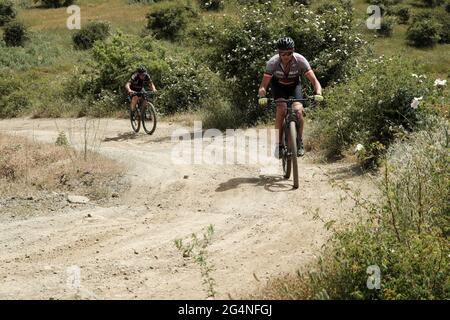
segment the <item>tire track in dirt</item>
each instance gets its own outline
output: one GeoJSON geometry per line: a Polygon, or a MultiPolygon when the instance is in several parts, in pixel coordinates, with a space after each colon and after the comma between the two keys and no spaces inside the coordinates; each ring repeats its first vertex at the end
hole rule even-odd
{"type": "MultiPolygon", "coordinates": [[[[316,164],[306,157],[299,162],[301,186],[298,190],[291,190],[291,181],[282,180],[279,174],[262,174],[258,165],[173,165],[171,151],[175,144],[170,139],[172,131],[180,126],[162,122],[153,136],[130,134],[128,120],[98,120],[96,136],[91,143],[95,150],[122,163],[127,167],[131,188],[126,194],[120,195],[121,204],[109,207],[101,207],[29,218],[25,220],[3,219],[0,225],[0,298],[55,299],[85,298],[90,299],[201,299],[206,298],[199,269],[190,259],[183,259],[173,244],[176,238],[188,238],[192,232],[197,233],[210,224],[214,225],[215,231],[208,258],[216,268],[212,275],[216,281],[217,298],[239,297],[251,292],[269,278],[284,272],[292,272],[315,260],[321,246],[329,235],[321,221],[312,218],[316,208],[324,219],[341,221],[347,218],[352,201],[340,199],[345,195],[343,191],[332,187],[329,176],[347,182],[354,188],[361,188],[367,195],[373,191],[372,185],[363,177],[354,174],[350,163],[316,164]],[[81,289],[77,290],[67,285],[69,266],[78,266],[81,271],[81,289]]],[[[0,133],[26,136],[36,140],[53,143],[61,129],[69,133],[71,144],[78,148],[82,148],[83,120],[12,119],[0,121],[0,133]]]]}

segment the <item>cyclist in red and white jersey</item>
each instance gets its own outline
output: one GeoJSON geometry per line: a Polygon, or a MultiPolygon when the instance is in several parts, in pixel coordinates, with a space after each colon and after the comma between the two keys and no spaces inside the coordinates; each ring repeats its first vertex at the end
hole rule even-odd
{"type": "MultiPolygon", "coordinates": [[[[314,95],[322,95],[322,88],[306,58],[300,54],[295,52],[295,44],[292,38],[288,37],[282,37],[277,42],[278,54],[274,55],[267,63],[266,68],[259,90],[258,94],[260,98],[264,98],[270,83],[274,100],[281,99],[288,99],[292,97],[296,99],[302,99],[302,93],[300,77],[302,74],[310,81],[314,88],[314,95]]],[[[275,127],[279,132],[275,156],[279,158],[280,142],[282,138],[282,134],[281,130],[287,106],[285,102],[276,102],[277,109],[276,116],[275,127]]],[[[304,125],[303,110],[303,105],[299,102],[294,102],[293,107],[299,119],[300,127],[298,131],[298,156],[304,156],[304,149],[302,137],[304,125]]]]}

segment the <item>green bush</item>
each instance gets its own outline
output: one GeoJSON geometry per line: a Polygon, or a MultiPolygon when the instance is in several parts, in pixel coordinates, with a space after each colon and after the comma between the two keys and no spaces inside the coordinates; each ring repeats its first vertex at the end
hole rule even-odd
{"type": "Polygon", "coordinates": [[[439,43],[449,44],[450,42],[450,13],[443,11],[435,10],[437,11],[433,13],[433,16],[436,20],[441,26],[439,36],[440,38],[439,43]]]}
{"type": "Polygon", "coordinates": [[[310,0],[291,0],[291,4],[293,4],[298,3],[296,4],[310,5],[312,1],[310,0]]]}
{"type": "Polygon", "coordinates": [[[423,4],[428,7],[435,7],[440,6],[443,2],[443,0],[422,0],[423,4]]]}
{"type": "Polygon", "coordinates": [[[124,34],[118,30],[109,41],[99,41],[95,43],[92,51],[94,63],[93,77],[93,81],[85,86],[92,93],[99,94],[102,89],[118,93],[123,92],[125,84],[132,72],[134,72],[138,66],[142,64],[146,65],[156,85],[160,84],[163,74],[168,70],[168,66],[164,59],[164,53],[159,47],[155,45],[155,41],[150,37],[143,38],[124,34]]]}
{"type": "Polygon", "coordinates": [[[440,34],[442,26],[434,19],[428,18],[430,19],[415,19],[412,24],[408,27],[406,35],[409,44],[416,47],[431,47],[438,43],[441,39],[440,34]]]}
{"type": "Polygon", "coordinates": [[[0,118],[8,118],[17,116],[22,111],[29,106],[29,101],[24,93],[22,88],[23,84],[21,80],[17,78],[13,72],[4,71],[0,80],[0,118]]]}
{"type": "Polygon", "coordinates": [[[204,101],[218,99],[219,101],[221,96],[220,87],[220,78],[215,74],[206,66],[197,62],[187,54],[179,54],[166,58],[169,67],[162,79],[162,88],[161,93],[158,99],[158,106],[161,111],[165,113],[173,113],[181,111],[200,109],[205,105],[204,101]]]}
{"type": "Polygon", "coordinates": [[[220,78],[204,65],[198,63],[187,53],[170,51],[163,47],[152,37],[143,38],[124,34],[118,32],[112,36],[111,41],[95,43],[92,52],[94,59],[93,70],[84,74],[80,79],[80,71],[66,84],[68,92],[72,92],[72,97],[88,97],[92,105],[92,109],[84,111],[93,115],[100,115],[104,112],[109,112],[122,107],[128,101],[124,88],[126,82],[137,66],[142,64],[146,66],[159,92],[156,103],[158,112],[165,113],[172,113],[180,111],[197,109],[204,106],[206,99],[220,96],[220,78]]]}
{"type": "Polygon", "coordinates": [[[16,17],[17,13],[16,9],[14,8],[14,4],[12,1],[8,0],[0,0],[0,26],[2,26],[11,21],[16,17]]]}
{"type": "Polygon", "coordinates": [[[208,10],[215,10],[215,11],[223,9],[224,5],[224,1],[222,0],[199,0],[200,7],[203,9],[208,10]]]}
{"type": "Polygon", "coordinates": [[[157,38],[162,38],[174,40],[180,36],[182,31],[185,29],[190,19],[197,16],[197,13],[194,7],[188,2],[182,3],[176,1],[174,2],[163,2],[153,7],[151,12],[146,15],[147,19],[147,28],[153,32],[157,38]]]}
{"type": "Polygon", "coordinates": [[[447,0],[444,6],[446,11],[446,12],[450,12],[450,0],[447,0]]]}
{"type": "Polygon", "coordinates": [[[398,58],[388,60],[382,57],[369,62],[367,68],[361,69],[361,73],[348,82],[329,88],[325,92],[325,99],[330,108],[321,108],[317,110],[317,127],[312,135],[312,143],[326,150],[328,157],[332,158],[340,155],[349,148],[360,143],[364,148],[364,152],[360,154],[361,165],[368,167],[376,165],[379,158],[398,135],[408,131],[414,130],[424,110],[421,102],[419,108],[415,109],[410,106],[414,98],[431,97],[431,81],[422,76],[411,76],[415,72],[413,64],[398,58]]]}
{"type": "Polygon", "coordinates": [[[397,6],[399,7],[394,7],[392,10],[392,14],[394,15],[398,18],[398,22],[401,24],[406,24],[408,23],[411,16],[410,9],[408,6],[397,6]]]}
{"type": "Polygon", "coordinates": [[[392,36],[393,30],[396,20],[395,18],[388,16],[384,16],[381,21],[381,28],[379,29],[377,29],[377,33],[385,37],[389,37],[392,36]]]}
{"type": "Polygon", "coordinates": [[[372,5],[376,5],[380,8],[381,12],[382,17],[383,16],[393,11],[393,6],[401,2],[403,0],[366,0],[366,2],[372,5]]]}
{"type": "MultiPolygon", "coordinates": [[[[58,8],[72,5],[76,1],[72,0],[40,0],[41,4],[42,2],[43,7],[50,8],[58,8]]],[[[34,1],[37,2],[39,1],[34,1]]]]}
{"type": "MultiPolygon", "coordinates": [[[[352,26],[352,16],[340,2],[336,2],[335,10],[328,11],[321,14],[316,14],[304,6],[296,5],[292,6],[288,3],[271,1],[263,4],[255,4],[251,6],[243,6],[239,13],[239,18],[229,17],[223,20],[207,24],[196,31],[198,47],[207,47],[208,59],[211,68],[221,73],[226,80],[233,105],[242,111],[243,117],[247,123],[254,123],[268,115],[257,105],[255,97],[268,59],[276,53],[275,43],[278,38],[285,35],[289,35],[295,40],[298,51],[310,61],[322,85],[344,80],[351,72],[357,61],[364,42],[354,30],[352,26]],[[302,23],[290,23],[295,20],[302,23]]],[[[310,91],[306,83],[306,91],[310,91]]]]}
{"type": "Polygon", "coordinates": [[[335,233],[327,244],[318,265],[314,267],[314,272],[300,274],[296,277],[276,281],[271,287],[266,289],[264,298],[277,299],[410,299],[418,300],[437,299],[446,300],[450,295],[450,266],[448,254],[450,227],[449,215],[450,191],[448,184],[450,177],[448,157],[450,128],[448,122],[433,118],[427,118],[422,130],[409,136],[408,140],[396,143],[389,148],[384,172],[378,184],[380,196],[374,204],[356,195],[358,201],[353,213],[360,219],[340,228],[335,228],[335,233]],[[379,267],[381,279],[379,289],[369,289],[367,285],[370,281],[367,271],[370,266],[379,267]]]}
{"type": "Polygon", "coordinates": [[[27,27],[22,23],[17,21],[13,21],[9,23],[4,27],[3,39],[6,45],[12,47],[23,46],[25,42],[29,39],[27,27]]]}
{"type": "Polygon", "coordinates": [[[73,34],[72,38],[75,48],[83,50],[84,49],[91,49],[95,41],[100,40],[104,40],[109,36],[111,27],[109,22],[103,21],[91,21],[73,34]]]}

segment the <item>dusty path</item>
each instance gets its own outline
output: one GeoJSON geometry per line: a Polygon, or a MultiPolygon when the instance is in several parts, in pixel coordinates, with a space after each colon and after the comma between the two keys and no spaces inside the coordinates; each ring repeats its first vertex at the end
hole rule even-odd
{"type": "MultiPolygon", "coordinates": [[[[206,297],[198,265],[188,259],[184,259],[174,245],[175,238],[188,238],[191,233],[197,233],[210,224],[214,225],[215,233],[209,251],[209,260],[216,266],[213,274],[218,298],[238,297],[250,293],[270,277],[303,268],[315,259],[318,251],[328,235],[321,221],[313,219],[313,212],[318,209],[323,220],[344,219],[351,202],[341,199],[343,192],[331,186],[329,177],[349,182],[352,187],[371,192],[371,183],[352,172],[350,164],[317,164],[307,157],[299,163],[301,187],[297,190],[291,190],[291,181],[281,180],[279,174],[262,174],[258,165],[173,165],[171,150],[176,145],[171,140],[171,134],[178,124],[161,123],[153,136],[143,134],[131,135],[128,120],[104,120],[91,123],[89,144],[99,152],[124,163],[128,169],[128,177],[132,186],[129,192],[121,196],[121,204],[110,207],[97,207],[73,212],[38,216],[25,219],[3,218],[0,223],[0,299],[61,299],[84,298],[111,299],[201,299],[206,297]],[[68,271],[71,266],[79,267],[81,288],[77,290],[68,284],[75,273],[68,271]]],[[[82,147],[84,120],[39,120],[17,119],[0,122],[0,132],[26,136],[40,141],[55,142],[59,130],[66,130],[73,145],[82,147]]]]}

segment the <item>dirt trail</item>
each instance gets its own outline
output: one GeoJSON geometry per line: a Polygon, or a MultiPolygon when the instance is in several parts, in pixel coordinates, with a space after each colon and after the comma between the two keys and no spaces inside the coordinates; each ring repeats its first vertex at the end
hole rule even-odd
{"type": "MultiPolygon", "coordinates": [[[[322,221],[312,219],[316,208],[324,220],[343,220],[352,202],[340,199],[345,193],[330,185],[330,177],[348,182],[352,186],[370,194],[372,187],[368,181],[353,173],[351,164],[341,163],[318,165],[306,156],[299,164],[301,186],[298,190],[291,190],[292,181],[281,180],[278,166],[272,174],[261,173],[261,165],[173,165],[172,150],[175,144],[170,137],[177,124],[161,123],[153,136],[130,134],[129,121],[105,119],[93,121],[88,129],[89,145],[99,152],[122,162],[127,166],[131,189],[121,196],[121,203],[110,207],[90,206],[78,211],[43,214],[25,219],[11,218],[4,212],[0,224],[0,299],[66,299],[79,298],[104,299],[202,299],[206,297],[199,268],[193,261],[183,258],[174,245],[175,238],[188,238],[192,232],[197,233],[210,224],[214,225],[215,231],[208,258],[216,267],[212,275],[216,282],[217,298],[237,298],[252,292],[270,277],[303,268],[317,257],[318,251],[328,235],[322,221]],[[80,290],[68,285],[73,274],[67,270],[73,266],[80,267],[80,290]]],[[[73,146],[82,147],[85,120],[14,119],[0,122],[0,132],[25,136],[41,141],[54,143],[60,130],[66,131],[73,146]]]]}

